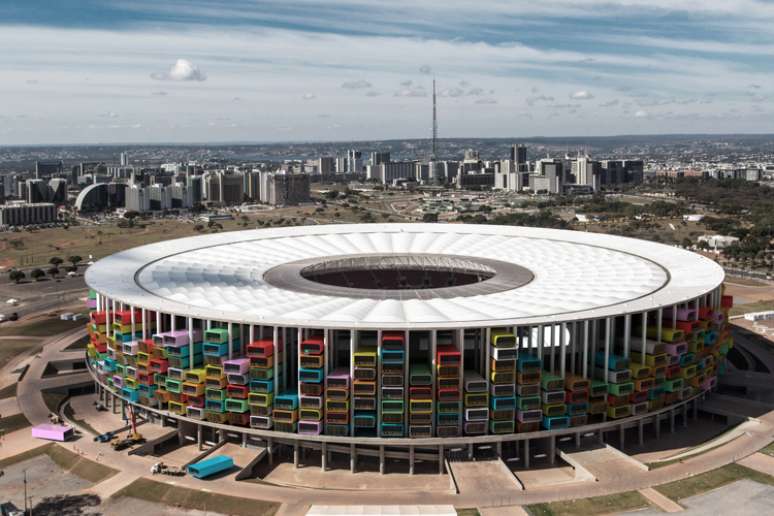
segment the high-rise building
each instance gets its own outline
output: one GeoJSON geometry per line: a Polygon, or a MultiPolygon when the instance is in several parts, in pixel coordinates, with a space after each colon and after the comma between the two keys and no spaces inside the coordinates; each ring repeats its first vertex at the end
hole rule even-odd
{"type": "Polygon", "coordinates": [[[276,172],[262,174],[261,202],[275,206],[283,206],[299,204],[310,200],[310,182],[308,174],[296,174],[276,172]]]}
{"type": "Polygon", "coordinates": [[[348,151],[347,158],[347,173],[352,174],[361,174],[363,169],[362,162],[362,153],[359,151],[353,149],[348,151]]]}
{"type": "Polygon", "coordinates": [[[320,157],[317,164],[318,172],[321,176],[326,177],[333,176],[336,172],[336,159],[333,157],[320,157]]]}
{"type": "Polygon", "coordinates": [[[64,205],[67,201],[67,187],[68,181],[64,178],[51,178],[48,183],[48,195],[49,193],[48,201],[49,201],[57,205],[64,205]]]}
{"type": "Polygon", "coordinates": [[[129,156],[127,152],[121,152],[120,155],[120,165],[123,166],[128,166],[129,164],[129,156]]]}
{"type": "Polygon", "coordinates": [[[57,207],[52,203],[36,203],[12,202],[0,206],[0,226],[19,226],[35,224],[41,224],[55,222],[57,219],[57,207]]]}
{"type": "Polygon", "coordinates": [[[389,161],[391,162],[381,164],[375,167],[374,166],[375,172],[371,172],[383,185],[391,185],[395,180],[402,179],[415,179],[416,175],[414,162],[410,161],[389,161]]]}
{"type": "Polygon", "coordinates": [[[391,153],[387,151],[379,152],[370,152],[370,166],[374,166],[389,162],[391,159],[390,154],[391,153]]]}
{"type": "Polygon", "coordinates": [[[63,171],[63,162],[60,160],[41,160],[35,162],[35,178],[39,178],[41,179],[49,177],[62,175],[63,171]]]}
{"type": "Polygon", "coordinates": [[[521,144],[514,144],[511,148],[510,160],[514,165],[514,170],[516,171],[525,172],[524,168],[527,164],[527,149],[525,145],[521,144]]]}
{"type": "Polygon", "coordinates": [[[563,164],[561,159],[544,158],[536,162],[536,168],[534,173],[529,175],[529,185],[533,192],[546,192],[552,194],[560,194],[564,183],[563,164]]]}

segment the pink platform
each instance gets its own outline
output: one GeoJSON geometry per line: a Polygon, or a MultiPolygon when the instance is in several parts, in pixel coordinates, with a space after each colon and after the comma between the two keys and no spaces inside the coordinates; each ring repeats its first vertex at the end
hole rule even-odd
{"type": "Polygon", "coordinates": [[[32,437],[49,440],[58,441],[65,441],[73,436],[73,428],[66,425],[62,425],[43,424],[32,427],[32,437]]]}

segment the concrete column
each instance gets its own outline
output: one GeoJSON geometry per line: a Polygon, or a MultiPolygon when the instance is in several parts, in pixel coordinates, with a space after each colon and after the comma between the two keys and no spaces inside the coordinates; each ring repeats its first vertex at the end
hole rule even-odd
{"type": "Polygon", "coordinates": [[[267,448],[269,465],[272,466],[274,465],[274,446],[273,441],[270,437],[267,441],[267,448]]]}
{"type": "Polygon", "coordinates": [[[638,423],[638,430],[639,446],[643,446],[644,444],[644,420],[640,419],[638,423]]]}
{"type": "Polygon", "coordinates": [[[654,418],[654,422],[656,437],[658,440],[660,437],[661,426],[660,423],[660,415],[656,415],[654,418]]]}
{"type": "Polygon", "coordinates": [[[622,451],[624,450],[625,446],[625,429],[623,425],[619,425],[619,442],[621,450],[622,451]]]}
{"type": "Polygon", "coordinates": [[[355,473],[356,471],[356,446],[353,442],[350,445],[350,467],[351,473],[355,473]]]}
{"type": "Polygon", "coordinates": [[[502,458],[502,442],[499,442],[499,440],[496,444],[496,455],[500,458],[502,458]]]}
{"type": "Polygon", "coordinates": [[[163,413],[161,416],[161,424],[162,428],[166,426],[166,417],[163,413]]]}
{"type": "Polygon", "coordinates": [[[673,433],[675,432],[675,414],[674,410],[670,410],[670,432],[673,433]]]}
{"type": "Polygon", "coordinates": [[[122,420],[126,420],[127,419],[126,410],[126,402],[123,400],[121,400],[121,414],[122,420]]]}
{"type": "Polygon", "coordinates": [[[552,465],[556,464],[555,463],[556,451],[556,436],[552,434],[549,438],[549,463],[552,465]]]}
{"type": "Polygon", "coordinates": [[[327,447],[327,443],[323,442],[321,444],[321,468],[324,473],[327,469],[327,454],[328,456],[327,447]]]}
{"type": "Polygon", "coordinates": [[[409,474],[412,475],[414,474],[415,456],[415,450],[413,446],[409,446],[409,474]]]}
{"type": "Polygon", "coordinates": [[[525,439],[524,442],[524,467],[528,469],[530,466],[530,452],[529,439],[525,439]]]}
{"type": "Polygon", "coordinates": [[[247,434],[243,432],[241,438],[242,437],[241,442],[242,440],[241,446],[244,448],[248,447],[247,446],[247,434]]]}
{"type": "Polygon", "coordinates": [[[379,446],[379,471],[381,475],[384,475],[385,471],[385,461],[384,450],[384,446],[379,446]]]}
{"type": "Polygon", "coordinates": [[[299,445],[297,441],[295,443],[294,441],[293,458],[294,465],[297,469],[299,466],[299,459],[300,455],[299,450],[299,445]]]}
{"type": "Polygon", "coordinates": [[[696,420],[698,415],[698,400],[696,399],[694,399],[692,403],[692,416],[694,420],[696,420]]]}
{"type": "Polygon", "coordinates": [[[581,446],[581,433],[579,432],[578,431],[575,435],[575,441],[576,449],[579,449],[581,446]]]}
{"type": "Polygon", "coordinates": [[[684,429],[685,428],[687,428],[688,424],[688,406],[687,404],[683,404],[683,415],[682,420],[684,429]]]}
{"type": "Polygon", "coordinates": [[[599,432],[599,436],[598,434],[600,444],[604,444],[605,443],[604,436],[604,430],[600,429],[599,432]]]}
{"type": "Polygon", "coordinates": [[[438,449],[438,466],[439,470],[438,473],[443,475],[444,471],[444,446],[440,445],[438,449]]]}
{"type": "Polygon", "coordinates": [[[202,434],[203,430],[202,429],[202,425],[198,424],[197,425],[197,442],[198,450],[201,451],[202,449],[202,434]]]}
{"type": "Polygon", "coordinates": [[[472,460],[474,455],[473,444],[471,443],[469,443],[467,449],[467,456],[468,460],[472,460]]]}

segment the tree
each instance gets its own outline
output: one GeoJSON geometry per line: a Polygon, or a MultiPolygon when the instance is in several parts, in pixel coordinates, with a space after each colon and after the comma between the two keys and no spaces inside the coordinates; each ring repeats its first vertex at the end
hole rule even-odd
{"type": "Polygon", "coordinates": [[[26,274],[22,271],[16,269],[12,269],[9,273],[9,279],[17,284],[18,284],[23,280],[26,278],[26,274]]]}
{"type": "Polygon", "coordinates": [[[201,232],[204,228],[205,227],[201,224],[196,224],[193,229],[198,232],[201,232]]]}
{"type": "Polygon", "coordinates": [[[63,263],[64,261],[63,259],[57,256],[55,256],[50,258],[49,263],[55,267],[57,267],[63,263]]]}
{"type": "Polygon", "coordinates": [[[36,281],[40,281],[46,274],[42,269],[38,268],[34,269],[30,272],[30,277],[36,281]]]}
{"type": "Polygon", "coordinates": [[[47,271],[48,275],[52,277],[52,279],[57,277],[60,271],[58,267],[52,266],[47,271]]]}
{"type": "Polygon", "coordinates": [[[73,267],[77,269],[78,263],[82,261],[82,257],[77,255],[73,255],[68,257],[68,262],[72,263],[73,267]]]}
{"type": "Polygon", "coordinates": [[[135,219],[141,214],[135,210],[131,210],[126,212],[125,211],[124,218],[129,221],[129,227],[134,227],[135,223],[135,219]]]}

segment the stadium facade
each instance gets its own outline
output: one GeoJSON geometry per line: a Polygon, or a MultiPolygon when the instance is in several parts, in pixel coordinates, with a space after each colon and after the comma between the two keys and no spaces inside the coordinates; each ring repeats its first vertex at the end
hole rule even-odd
{"type": "Polygon", "coordinates": [[[213,234],[157,243],[121,252],[93,264],[85,277],[91,289],[88,360],[100,396],[116,410],[131,406],[150,420],[177,427],[187,437],[201,443],[234,440],[267,447],[270,461],[278,447],[292,447],[297,464],[301,448],[321,451],[323,469],[332,453],[346,453],[354,470],[359,455],[378,456],[383,471],[385,458],[407,459],[411,473],[416,461],[438,461],[440,471],[450,450],[486,448],[502,456],[517,456],[529,467],[531,447],[547,447],[549,461],[554,461],[557,439],[604,438],[605,432],[635,433],[641,442],[646,428],[659,433],[664,425],[674,432],[676,419],[684,424],[725,368],[725,357],[733,343],[725,321],[733,299],[722,294],[723,269],[705,257],[665,245],[602,234],[534,228],[475,225],[407,224],[361,224],[283,228],[213,234]]]}

